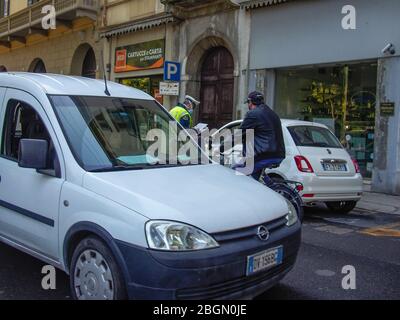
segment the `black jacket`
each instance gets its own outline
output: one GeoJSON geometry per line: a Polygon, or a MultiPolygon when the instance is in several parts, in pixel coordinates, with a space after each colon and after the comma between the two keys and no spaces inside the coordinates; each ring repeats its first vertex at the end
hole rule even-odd
{"type": "MultiPolygon", "coordinates": [[[[254,129],[254,151],[255,161],[258,161],[266,159],[281,158],[285,158],[286,154],[281,122],[277,114],[266,105],[260,105],[248,112],[241,126],[241,130],[254,129]]],[[[243,137],[246,137],[244,130],[243,137]]]]}

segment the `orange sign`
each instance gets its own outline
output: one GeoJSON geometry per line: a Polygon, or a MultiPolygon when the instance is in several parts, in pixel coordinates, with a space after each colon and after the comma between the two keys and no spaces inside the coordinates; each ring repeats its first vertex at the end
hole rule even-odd
{"type": "Polygon", "coordinates": [[[127,66],[126,61],[127,63],[127,51],[126,49],[116,50],[116,61],[115,70],[117,71],[121,71],[125,70],[127,66]]]}
{"type": "Polygon", "coordinates": [[[160,68],[164,67],[164,56],[165,44],[164,39],[159,39],[161,40],[156,40],[138,44],[116,48],[115,72],[124,72],[142,70],[160,68]]]}

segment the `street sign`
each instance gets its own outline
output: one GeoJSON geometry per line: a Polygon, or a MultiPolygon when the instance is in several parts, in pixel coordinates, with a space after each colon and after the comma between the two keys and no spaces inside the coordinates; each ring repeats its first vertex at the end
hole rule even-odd
{"type": "Polygon", "coordinates": [[[166,96],[179,96],[179,91],[180,85],[179,87],[179,82],[160,82],[160,94],[166,96]]]}
{"type": "Polygon", "coordinates": [[[180,76],[181,70],[181,64],[176,62],[166,61],[165,60],[164,69],[164,80],[167,81],[172,81],[179,82],[181,79],[181,74],[180,76]]]}

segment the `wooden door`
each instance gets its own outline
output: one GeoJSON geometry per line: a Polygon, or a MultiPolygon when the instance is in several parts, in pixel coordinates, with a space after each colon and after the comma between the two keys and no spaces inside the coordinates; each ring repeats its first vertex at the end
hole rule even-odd
{"type": "Polygon", "coordinates": [[[206,123],[208,124],[210,129],[215,128],[219,128],[227,123],[232,121],[233,117],[234,81],[233,71],[234,73],[234,64],[233,57],[227,49],[223,47],[217,47],[208,51],[202,66],[201,79],[201,103],[199,113],[199,122],[206,123]]]}

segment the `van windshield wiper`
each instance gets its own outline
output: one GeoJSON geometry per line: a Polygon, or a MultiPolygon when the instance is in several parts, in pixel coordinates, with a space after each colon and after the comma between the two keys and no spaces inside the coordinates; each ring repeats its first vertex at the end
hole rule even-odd
{"type": "Polygon", "coordinates": [[[92,173],[105,172],[119,171],[140,170],[148,169],[163,168],[169,168],[173,167],[182,166],[182,164],[150,164],[142,163],[144,164],[126,165],[119,165],[103,167],[98,168],[90,170],[88,171],[92,173]]]}
{"type": "Polygon", "coordinates": [[[98,172],[108,172],[115,171],[134,170],[142,170],[148,168],[149,168],[150,165],[145,164],[143,164],[138,165],[121,165],[102,167],[90,170],[88,171],[91,172],[95,173],[98,172]]]}

